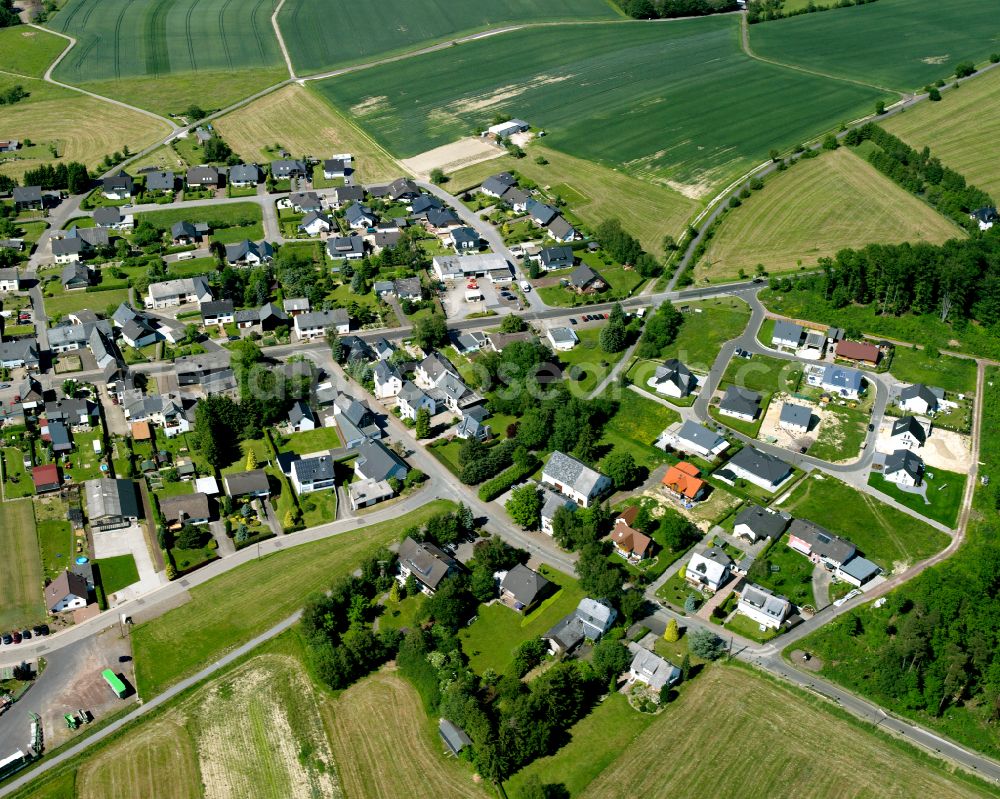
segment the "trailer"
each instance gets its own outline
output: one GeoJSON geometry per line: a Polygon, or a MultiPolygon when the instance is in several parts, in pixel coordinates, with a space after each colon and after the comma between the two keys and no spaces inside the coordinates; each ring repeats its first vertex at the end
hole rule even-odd
{"type": "Polygon", "coordinates": [[[110,669],[105,669],[102,673],[102,677],[119,699],[124,699],[127,692],[126,686],[114,671],[110,669]]]}

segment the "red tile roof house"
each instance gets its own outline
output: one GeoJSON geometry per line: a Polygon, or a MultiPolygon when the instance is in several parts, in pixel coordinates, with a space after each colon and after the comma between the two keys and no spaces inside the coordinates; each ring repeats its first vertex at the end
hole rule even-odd
{"type": "Polygon", "coordinates": [[[630,525],[634,523],[639,511],[638,505],[625,509],[616,519],[614,526],[609,537],[618,553],[631,562],[641,561],[651,554],[652,542],[650,538],[630,525]]]}
{"type": "Polygon", "coordinates": [[[32,469],[32,477],[35,489],[37,494],[60,490],[61,482],[58,466],[54,464],[37,466],[32,469]]]}
{"type": "Polygon", "coordinates": [[[872,365],[877,365],[880,358],[881,353],[878,347],[874,344],[842,340],[837,343],[835,351],[836,357],[842,359],[860,363],[866,363],[872,365]]]}

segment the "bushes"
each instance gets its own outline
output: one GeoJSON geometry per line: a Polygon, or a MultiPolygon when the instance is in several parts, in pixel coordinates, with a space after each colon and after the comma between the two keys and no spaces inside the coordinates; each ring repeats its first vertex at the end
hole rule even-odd
{"type": "Polygon", "coordinates": [[[482,484],[479,489],[478,495],[481,501],[491,501],[505,492],[518,482],[534,472],[538,467],[538,461],[534,456],[530,456],[520,463],[516,463],[512,466],[494,478],[482,484]]]}

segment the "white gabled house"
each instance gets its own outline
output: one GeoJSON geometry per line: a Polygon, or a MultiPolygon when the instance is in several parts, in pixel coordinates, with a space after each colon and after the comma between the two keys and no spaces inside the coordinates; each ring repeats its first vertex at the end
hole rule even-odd
{"type": "Polygon", "coordinates": [[[397,369],[384,360],[380,360],[374,367],[373,375],[376,399],[386,399],[398,396],[403,388],[403,380],[397,369]]]}
{"type": "Polygon", "coordinates": [[[588,507],[612,486],[609,478],[578,460],[561,452],[555,451],[542,471],[542,483],[569,498],[582,507],[588,507]]]}
{"type": "Polygon", "coordinates": [[[340,335],[348,335],[350,328],[349,317],[346,309],[338,308],[332,310],[312,311],[299,314],[294,317],[294,328],[299,340],[311,340],[324,337],[329,329],[334,329],[340,335]]]}
{"type": "Polygon", "coordinates": [[[209,289],[207,279],[203,276],[196,276],[171,280],[150,284],[145,299],[146,308],[159,309],[189,303],[206,303],[212,301],[212,295],[209,289]]]}
{"type": "Polygon", "coordinates": [[[754,584],[747,584],[740,595],[737,607],[737,612],[749,618],[762,627],[773,629],[778,629],[790,614],[792,609],[791,603],[784,597],[775,594],[767,588],[754,584]]]}

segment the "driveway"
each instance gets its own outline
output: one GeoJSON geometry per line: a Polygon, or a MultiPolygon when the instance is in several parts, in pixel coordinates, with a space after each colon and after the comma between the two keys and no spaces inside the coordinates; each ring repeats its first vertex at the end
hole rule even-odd
{"type": "Polygon", "coordinates": [[[139,581],[107,597],[111,608],[122,602],[135,598],[158,588],[161,584],[161,580],[154,567],[152,559],[146,546],[143,530],[139,524],[134,524],[126,528],[102,532],[93,533],[95,560],[130,554],[134,557],[139,577],[139,581]]]}

